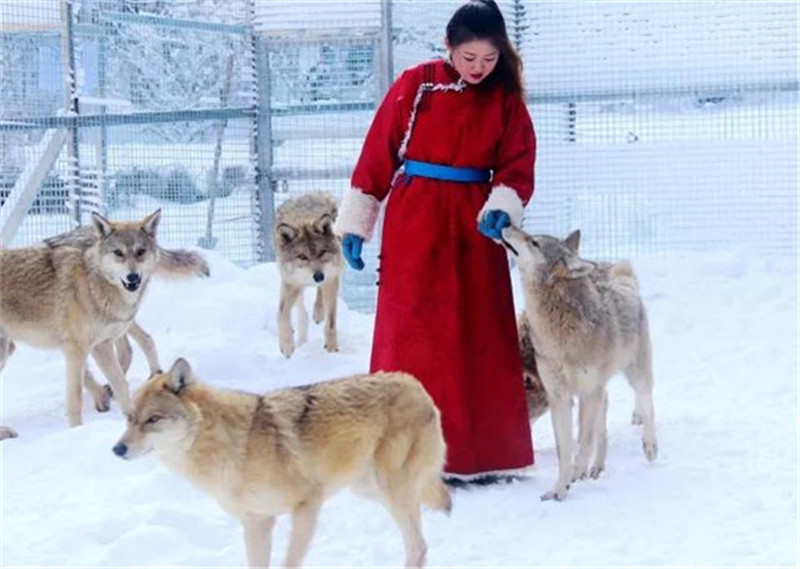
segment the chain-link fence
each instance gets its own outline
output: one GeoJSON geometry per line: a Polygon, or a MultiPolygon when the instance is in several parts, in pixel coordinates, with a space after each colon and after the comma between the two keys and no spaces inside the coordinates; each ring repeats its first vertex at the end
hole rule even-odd
{"type": "MultiPolygon", "coordinates": [[[[311,190],[326,190],[340,197],[345,190],[374,110],[392,79],[407,67],[443,54],[444,27],[460,0],[368,0],[345,2],[318,0],[3,0],[0,4],[0,222],[3,244],[23,245],[68,228],[95,208],[117,219],[139,217],[160,206],[165,212],[162,237],[168,245],[213,248],[244,267],[269,258],[272,209],[290,196],[311,190]]],[[[524,223],[529,230],[562,235],[579,226],[583,233],[582,248],[586,256],[610,258],[667,251],[742,246],[797,253],[798,115],[798,8],[794,2],[544,2],[500,0],[510,34],[524,58],[528,101],[539,141],[535,192],[524,223]]],[[[367,271],[346,273],[344,294],[349,306],[370,311],[374,303],[377,239],[366,248],[367,271]]]]}

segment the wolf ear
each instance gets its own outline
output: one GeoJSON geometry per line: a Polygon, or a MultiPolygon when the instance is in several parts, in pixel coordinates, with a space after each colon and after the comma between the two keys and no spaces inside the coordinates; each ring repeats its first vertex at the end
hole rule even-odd
{"type": "Polygon", "coordinates": [[[298,233],[297,229],[285,223],[281,223],[276,230],[278,234],[285,243],[288,243],[292,241],[297,237],[298,233]]]}
{"type": "Polygon", "coordinates": [[[576,256],[569,259],[559,259],[553,266],[551,273],[551,278],[570,279],[577,279],[588,275],[594,270],[595,265],[576,256]]]}
{"type": "Polygon", "coordinates": [[[566,238],[564,242],[567,247],[575,253],[578,253],[580,244],[581,233],[579,229],[569,234],[566,238]]]}
{"type": "Polygon", "coordinates": [[[91,215],[93,228],[98,237],[102,239],[110,234],[112,230],[111,222],[104,217],[97,213],[93,212],[91,215]]]}
{"type": "Polygon", "coordinates": [[[581,278],[591,273],[595,268],[595,264],[584,260],[577,256],[574,256],[566,261],[566,268],[568,272],[568,278],[581,278]]]}
{"type": "Polygon", "coordinates": [[[331,215],[325,212],[314,224],[314,231],[320,234],[324,234],[332,232],[333,219],[331,215]]]}
{"type": "Polygon", "coordinates": [[[171,391],[176,394],[180,394],[185,387],[193,382],[192,370],[188,362],[182,358],[178,358],[174,363],[168,373],[169,376],[165,385],[171,391]]]}
{"type": "Polygon", "coordinates": [[[160,220],[161,214],[161,210],[160,208],[154,212],[146,217],[141,223],[141,229],[146,233],[152,237],[155,237],[160,220]]]}

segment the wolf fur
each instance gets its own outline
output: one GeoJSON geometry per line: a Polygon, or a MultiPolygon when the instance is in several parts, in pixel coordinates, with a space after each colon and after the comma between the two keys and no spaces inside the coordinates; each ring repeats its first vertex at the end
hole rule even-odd
{"type": "Polygon", "coordinates": [[[547,394],[538,372],[535,350],[532,342],[530,325],[524,312],[518,315],[518,337],[523,366],[523,379],[530,418],[533,422],[547,412],[548,408],[547,394]]]}
{"type": "Polygon", "coordinates": [[[596,479],[605,468],[606,448],[607,383],[614,374],[623,371],[634,391],[636,399],[634,416],[643,423],[643,452],[650,462],[657,457],[657,444],[654,426],[652,352],[646,311],[639,293],[638,281],[629,262],[624,261],[611,265],[586,261],[578,256],[580,232],[576,230],[564,240],[544,235],[531,236],[514,226],[503,230],[503,242],[517,259],[524,291],[525,311],[535,352],[537,367],[549,401],[559,460],[559,472],[556,485],[541,498],[562,500],[566,496],[570,483],[588,476],[596,479]],[[579,400],[579,448],[574,464],[572,458],[572,400],[575,395],[579,400]]]}
{"type": "Polygon", "coordinates": [[[274,391],[263,395],[215,389],[198,381],[186,360],[178,359],[167,373],[154,376],[136,393],[127,429],[112,451],[123,459],[135,459],[151,451],[167,467],[216,499],[224,510],[242,521],[249,567],[269,567],[272,528],[277,515],[290,513],[293,527],[284,566],[299,566],[310,542],[323,501],[340,489],[348,486],[360,494],[380,501],[391,513],[403,536],[407,567],[422,567],[427,547],[421,529],[421,504],[449,513],[452,500],[441,479],[446,450],[437,407],[418,381],[406,373],[385,373],[353,376],[312,385],[274,391]]]}
{"type": "MultiPolygon", "coordinates": [[[[182,249],[166,249],[157,244],[158,252],[158,261],[153,275],[162,278],[209,277],[210,270],[205,258],[198,252],[182,249]]],[[[131,365],[133,354],[130,339],[136,341],[146,357],[151,375],[162,371],[154,339],[135,320],[128,331],[114,342],[120,364],[126,375],[131,365]]],[[[75,247],[85,252],[96,244],[99,238],[94,226],[88,225],[79,227],[67,232],[45,239],[44,244],[50,248],[67,247],[75,247]]],[[[102,394],[97,390],[103,390],[106,396],[105,404],[97,407],[99,411],[109,410],[110,388],[98,385],[87,366],[84,379],[85,386],[93,393],[98,393],[95,399],[102,394]]]]}
{"type": "Polygon", "coordinates": [[[297,309],[298,329],[297,344],[303,344],[307,338],[308,317],[303,298],[303,289],[312,285],[317,288],[313,312],[314,323],[318,323],[325,319],[325,349],[331,352],[339,351],[336,324],[337,302],[340,280],[344,267],[340,239],[333,234],[332,226],[337,214],[336,200],[324,193],[318,192],[307,194],[288,200],[277,209],[274,234],[274,246],[281,283],[279,306],[277,319],[280,350],[285,357],[290,358],[296,347],[291,320],[292,307],[297,309]]]}
{"type": "MultiPolygon", "coordinates": [[[[53,247],[42,245],[16,249],[0,250],[0,371],[13,351],[15,342],[23,342],[40,348],[59,349],[64,353],[66,361],[66,406],[69,426],[81,425],[81,388],[87,358],[90,353],[109,380],[115,397],[124,411],[130,411],[131,403],[125,374],[114,351],[114,342],[130,329],[151,277],[158,265],[160,251],[156,242],[156,233],[161,214],[159,210],[136,222],[113,222],[97,214],[92,214],[92,224],[98,240],[85,250],[77,247],[53,247]]],[[[107,405],[107,390],[98,388],[96,383],[90,387],[97,409],[107,405]]]]}

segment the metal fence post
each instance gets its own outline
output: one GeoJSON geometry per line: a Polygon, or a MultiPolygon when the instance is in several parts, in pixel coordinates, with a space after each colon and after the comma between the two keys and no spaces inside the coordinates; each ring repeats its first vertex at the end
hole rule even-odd
{"type": "Polygon", "coordinates": [[[378,98],[378,104],[391,85],[394,79],[393,62],[393,42],[392,19],[392,4],[393,0],[381,0],[381,31],[380,52],[381,72],[379,76],[380,80],[380,94],[378,98]]]}
{"type": "MultiPolygon", "coordinates": [[[[101,205],[105,207],[109,199],[108,192],[107,172],[108,170],[108,129],[104,120],[102,119],[99,127],[98,146],[98,178],[97,182],[100,195],[99,197],[101,205]]],[[[105,29],[99,34],[97,46],[98,84],[98,94],[101,99],[105,99],[106,95],[107,39],[105,29]]],[[[101,116],[106,114],[107,110],[104,100],[99,112],[101,116]]],[[[106,23],[99,24],[105,27],[106,23]]]]}
{"type": "MultiPolygon", "coordinates": [[[[62,61],[64,84],[66,115],[71,116],[79,116],[79,108],[77,78],[74,50],[73,15],[73,0],[62,0],[60,5],[62,25],[61,35],[62,49],[62,61]]],[[[70,201],[73,211],[73,221],[76,226],[81,224],[81,215],[82,199],[79,156],[79,140],[77,127],[68,128],[67,141],[68,163],[67,186],[69,190],[70,201]]]]}
{"type": "Polygon", "coordinates": [[[275,189],[272,174],[273,159],[272,150],[271,106],[268,43],[265,38],[255,36],[253,41],[258,92],[257,105],[255,115],[255,133],[256,161],[257,203],[259,210],[259,226],[260,261],[274,261],[274,254],[271,237],[274,220],[274,193],[275,189]]]}

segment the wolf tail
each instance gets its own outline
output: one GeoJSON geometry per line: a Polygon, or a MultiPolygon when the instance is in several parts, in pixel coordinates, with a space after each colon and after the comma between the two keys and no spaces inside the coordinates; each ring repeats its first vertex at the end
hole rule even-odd
{"type": "Polygon", "coordinates": [[[206,277],[210,275],[210,269],[204,257],[198,253],[184,249],[165,249],[161,248],[159,254],[159,259],[155,274],[162,277],[170,277],[177,278],[191,276],[204,276],[206,277]]]}
{"type": "Polygon", "coordinates": [[[421,498],[424,504],[433,509],[441,511],[449,515],[452,509],[452,500],[449,491],[438,474],[430,479],[423,489],[421,498]]]}

